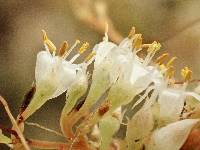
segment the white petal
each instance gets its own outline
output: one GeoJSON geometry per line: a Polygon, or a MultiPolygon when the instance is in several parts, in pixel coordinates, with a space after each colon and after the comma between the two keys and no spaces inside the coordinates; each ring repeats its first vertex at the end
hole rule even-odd
{"type": "Polygon", "coordinates": [[[37,56],[36,65],[35,72],[36,86],[40,81],[45,80],[49,73],[51,73],[52,69],[53,66],[55,61],[54,60],[54,59],[50,53],[46,51],[42,51],[38,53],[37,56]]]}
{"type": "Polygon", "coordinates": [[[152,81],[151,77],[150,79],[150,75],[148,71],[148,70],[145,69],[144,66],[141,66],[143,65],[137,62],[135,62],[132,67],[133,67],[132,70],[131,76],[130,78],[130,82],[134,88],[134,90],[137,94],[141,92],[147,88],[152,81]]]}
{"type": "Polygon", "coordinates": [[[127,130],[126,135],[127,133],[126,140],[128,144],[128,149],[131,150],[140,150],[142,146],[144,141],[143,141],[145,137],[146,137],[150,134],[152,129],[153,129],[154,123],[153,116],[152,114],[151,107],[145,108],[143,105],[143,108],[136,113],[133,117],[128,123],[127,130]]]}
{"type": "Polygon", "coordinates": [[[194,92],[186,92],[186,95],[194,97],[196,100],[200,101],[200,95],[194,92]]]}
{"type": "Polygon", "coordinates": [[[67,90],[71,84],[75,81],[77,76],[76,77],[76,72],[78,68],[78,66],[73,64],[70,64],[70,63],[66,61],[61,59],[57,59],[56,62],[57,62],[56,66],[57,65],[55,69],[56,73],[56,78],[57,76],[58,82],[57,89],[51,98],[57,97],[58,96],[67,90]]]}
{"type": "Polygon", "coordinates": [[[150,73],[150,78],[151,78],[153,83],[154,83],[157,88],[160,88],[166,85],[165,80],[162,73],[157,69],[156,68],[152,66],[149,66],[147,67],[150,73]]]}
{"type": "Polygon", "coordinates": [[[200,83],[195,89],[194,91],[199,94],[200,94],[200,83]]]}
{"type": "Polygon", "coordinates": [[[122,48],[128,49],[132,49],[132,40],[128,39],[130,38],[126,38],[120,42],[119,47],[122,48]]]}
{"type": "Polygon", "coordinates": [[[165,122],[171,122],[176,121],[178,120],[181,113],[183,109],[184,105],[185,97],[183,93],[183,91],[179,91],[175,89],[167,89],[163,91],[162,92],[159,96],[158,102],[160,106],[160,119],[165,122]]]}
{"type": "Polygon", "coordinates": [[[109,42],[104,41],[96,45],[95,46],[93,50],[96,51],[95,61],[95,67],[99,67],[97,66],[96,65],[99,65],[108,54],[111,50],[112,49],[117,46],[113,43],[111,42],[109,42]]]}
{"type": "Polygon", "coordinates": [[[186,140],[190,132],[193,127],[199,120],[197,119],[188,119],[180,121],[173,123],[172,123],[154,132],[153,134],[150,142],[148,146],[147,144],[147,150],[179,150],[186,140]]]}
{"type": "Polygon", "coordinates": [[[122,78],[124,81],[129,82],[130,78],[131,70],[130,68],[132,68],[133,60],[133,56],[132,52],[127,49],[123,49],[123,50],[119,48],[117,48],[113,50],[112,53],[111,57],[113,58],[113,65],[111,72],[111,76],[115,76],[114,75],[118,77],[120,74],[120,77],[118,78],[122,78]]]}
{"type": "Polygon", "coordinates": [[[131,83],[132,84],[133,84],[140,78],[147,75],[148,73],[148,71],[142,66],[143,65],[138,62],[134,61],[133,66],[131,67],[133,67],[130,81],[131,83]]]}

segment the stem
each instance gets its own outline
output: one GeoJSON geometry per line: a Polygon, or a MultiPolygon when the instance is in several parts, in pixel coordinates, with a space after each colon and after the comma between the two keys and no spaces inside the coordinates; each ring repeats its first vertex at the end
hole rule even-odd
{"type": "Polygon", "coordinates": [[[11,112],[5,99],[1,96],[0,97],[0,101],[3,105],[9,117],[11,122],[12,122],[13,126],[15,129],[23,145],[26,150],[31,150],[26,142],[26,141],[19,127],[18,126],[16,121],[11,113],[11,112]]]}
{"type": "Polygon", "coordinates": [[[69,147],[69,145],[65,143],[60,142],[56,142],[44,141],[32,139],[28,139],[28,143],[31,147],[35,148],[44,149],[52,149],[63,150],[67,150],[69,147]]]}

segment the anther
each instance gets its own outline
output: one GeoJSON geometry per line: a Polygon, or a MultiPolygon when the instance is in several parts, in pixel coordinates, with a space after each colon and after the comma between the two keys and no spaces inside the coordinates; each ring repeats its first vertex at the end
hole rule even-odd
{"type": "Polygon", "coordinates": [[[187,67],[185,67],[181,70],[181,74],[185,82],[187,82],[191,80],[192,76],[192,71],[187,67]]]}
{"type": "Polygon", "coordinates": [[[169,55],[168,53],[165,53],[163,54],[156,59],[156,63],[159,65],[163,64],[166,59],[169,55]]]}
{"type": "Polygon", "coordinates": [[[49,39],[45,31],[46,30],[42,30],[43,36],[43,41],[45,46],[50,52],[51,53],[55,53],[56,51],[56,47],[50,39],[49,41],[49,39]]]}
{"type": "Polygon", "coordinates": [[[89,43],[87,42],[85,42],[80,48],[78,52],[80,53],[78,54],[81,54],[86,51],[89,46],[89,43]]]}
{"type": "Polygon", "coordinates": [[[64,55],[68,49],[69,47],[69,45],[67,41],[64,41],[62,45],[61,46],[60,50],[59,51],[59,56],[64,56],[64,55]]]}
{"type": "Polygon", "coordinates": [[[175,71],[175,70],[174,66],[170,66],[169,68],[168,66],[166,73],[166,77],[170,79],[170,78],[174,77],[175,71]]]}
{"type": "Polygon", "coordinates": [[[156,52],[161,48],[161,44],[156,42],[155,40],[149,47],[147,51],[148,52],[156,52]]]}
{"type": "Polygon", "coordinates": [[[135,38],[133,42],[133,48],[138,49],[140,49],[142,46],[142,35],[141,34],[137,34],[136,33],[135,38]]]}
{"type": "Polygon", "coordinates": [[[69,50],[64,53],[63,58],[66,59],[73,50],[80,42],[79,40],[76,40],[74,44],[71,46],[69,50]]]}

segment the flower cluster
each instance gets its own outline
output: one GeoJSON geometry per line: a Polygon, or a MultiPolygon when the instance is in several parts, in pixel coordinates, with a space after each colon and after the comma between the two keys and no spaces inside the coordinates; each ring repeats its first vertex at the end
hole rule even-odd
{"type": "MultiPolygon", "coordinates": [[[[169,53],[164,53],[154,60],[154,56],[161,48],[161,44],[155,41],[150,44],[142,44],[142,34],[135,34],[135,28],[133,27],[128,36],[118,45],[108,41],[107,32],[102,42],[94,46],[92,52],[79,64],[75,63],[78,57],[88,49],[89,45],[86,41],[81,47],[77,48],[80,41],[78,40],[70,47],[65,40],[59,51],[47,36],[46,32],[43,30],[43,38],[45,50],[38,53],[37,58],[35,72],[35,91],[30,102],[18,116],[18,121],[21,125],[46,102],[66,92],[66,102],[61,113],[60,122],[61,130],[63,135],[67,141],[65,145],[56,149],[84,149],[92,150],[98,149],[102,150],[115,149],[140,150],[144,149],[151,150],[179,150],[184,144],[193,128],[197,128],[199,123],[199,116],[194,114],[199,110],[195,108],[200,100],[200,95],[192,91],[188,91],[188,86],[192,80],[192,72],[187,66],[180,71],[184,81],[177,82],[174,77],[175,69],[173,64],[177,57],[169,58],[169,53]],[[68,56],[74,49],[78,49],[77,53],[69,61],[68,56]],[[91,72],[88,66],[94,67],[91,72]]],[[[0,137],[0,142],[10,144],[11,139],[2,135],[0,137]]]]}

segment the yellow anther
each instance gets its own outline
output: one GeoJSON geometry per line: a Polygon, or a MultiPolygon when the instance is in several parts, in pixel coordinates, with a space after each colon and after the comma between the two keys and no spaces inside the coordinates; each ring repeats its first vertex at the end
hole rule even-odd
{"type": "Polygon", "coordinates": [[[80,42],[81,41],[77,39],[75,42],[75,43],[79,44],[80,42]]]}
{"type": "Polygon", "coordinates": [[[170,79],[170,78],[174,77],[175,71],[175,70],[174,66],[170,66],[169,68],[168,66],[166,73],[166,77],[170,79]]]}
{"type": "Polygon", "coordinates": [[[67,41],[64,41],[62,45],[61,46],[60,50],[59,51],[59,56],[64,56],[64,55],[68,49],[69,47],[69,45],[67,41]]]}
{"type": "Polygon", "coordinates": [[[167,70],[166,66],[164,64],[160,64],[162,65],[159,65],[160,70],[164,71],[167,70]]]}
{"type": "Polygon", "coordinates": [[[133,38],[133,37],[135,34],[135,27],[132,27],[129,33],[128,37],[129,39],[133,38]]]}
{"type": "Polygon", "coordinates": [[[192,72],[188,67],[184,67],[181,71],[181,74],[185,82],[189,81],[190,79],[191,81],[192,76],[192,72]]]}
{"type": "Polygon", "coordinates": [[[49,40],[47,35],[45,31],[46,30],[42,30],[43,36],[43,40],[44,44],[48,47],[49,51],[52,53],[56,51],[56,47],[51,40],[49,40]]]}
{"type": "Polygon", "coordinates": [[[142,34],[135,34],[135,38],[133,42],[133,48],[138,49],[140,49],[142,46],[142,34]]]}
{"type": "Polygon", "coordinates": [[[48,39],[48,38],[45,30],[42,30],[43,37],[43,41],[49,40],[48,39]]]}
{"type": "Polygon", "coordinates": [[[90,43],[87,42],[83,43],[84,44],[80,47],[79,51],[79,54],[81,54],[86,51],[89,46],[89,44],[90,43]]]}
{"type": "Polygon", "coordinates": [[[95,50],[94,52],[93,50],[85,59],[85,61],[86,63],[90,61],[96,54],[95,50]]]}
{"type": "Polygon", "coordinates": [[[165,53],[163,54],[156,59],[156,63],[159,65],[163,64],[166,59],[169,55],[168,53],[165,53]]]}
{"type": "Polygon", "coordinates": [[[148,52],[153,52],[151,51],[156,52],[161,48],[161,44],[156,42],[155,40],[149,47],[147,51],[148,52]]]}
{"type": "Polygon", "coordinates": [[[177,58],[178,57],[172,57],[169,61],[166,66],[168,67],[172,66],[174,62],[177,58]]]}

